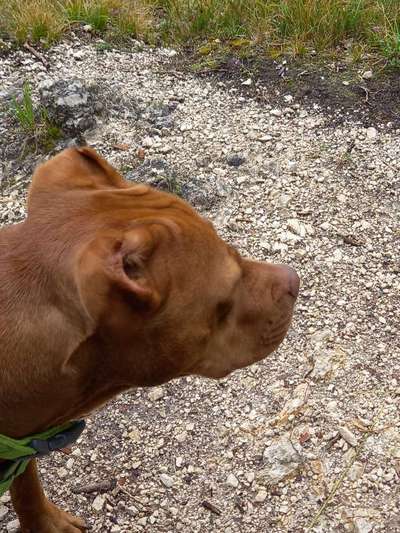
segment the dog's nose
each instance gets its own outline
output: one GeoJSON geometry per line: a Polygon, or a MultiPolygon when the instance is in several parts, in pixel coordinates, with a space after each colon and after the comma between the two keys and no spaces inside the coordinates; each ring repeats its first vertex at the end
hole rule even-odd
{"type": "Polygon", "coordinates": [[[285,265],[277,265],[279,269],[279,281],[274,291],[276,299],[281,299],[279,298],[283,296],[289,294],[295,299],[297,298],[299,292],[300,284],[300,279],[296,271],[292,267],[285,265]]]}
{"type": "Polygon", "coordinates": [[[299,293],[300,283],[300,279],[296,271],[292,267],[286,266],[285,266],[286,271],[287,269],[288,283],[288,292],[296,299],[299,293]]]}

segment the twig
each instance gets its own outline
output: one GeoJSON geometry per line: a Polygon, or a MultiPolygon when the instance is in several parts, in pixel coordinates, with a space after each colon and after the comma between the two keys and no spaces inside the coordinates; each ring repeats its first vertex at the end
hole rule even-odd
{"type": "Polygon", "coordinates": [[[340,438],[341,438],[339,433],[338,433],[331,439],[330,439],[324,447],[323,449],[324,451],[328,451],[334,444],[340,440],[340,438]]]}
{"type": "Polygon", "coordinates": [[[398,169],[397,169],[385,161],[386,160],[380,159],[381,164],[382,163],[390,169],[395,172],[398,172],[398,169]]]}
{"type": "Polygon", "coordinates": [[[140,506],[144,509],[146,509],[146,506],[136,497],[134,493],[131,492],[120,484],[117,484],[117,489],[122,492],[126,495],[133,501],[135,502],[135,504],[140,506]]]}
{"type": "Polygon", "coordinates": [[[369,91],[365,86],[359,85],[359,86],[365,93],[365,103],[369,104],[369,91]]]}
{"type": "Polygon", "coordinates": [[[383,406],[379,411],[370,430],[364,434],[355,450],[355,454],[354,455],[335,482],[330,492],[316,514],[307,527],[306,533],[311,531],[318,523],[325,510],[328,506],[334,497],[340,486],[347,475],[350,469],[361,454],[364,444],[366,440],[374,431],[377,422],[383,410],[383,406]]]}
{"type": "Polygon", "coordinates": [[[244,514],[246,510],[242,501],[240,498],[241,497],[236,497],[234,500],[235,505],[242,515],[243,514],[244,514]]]}
{"type": "Polygon", "coordinates": [[[112,490],[116,485],[115,479],[111,479],[109,480],[105,480],[90,484],[84,485],[80,485],[72,488],[72,492],[76,494],[86,493],[99,492],[106,492],[112,490]]]}
{"type": "Polygon", "coordinates": [[[41,54],[35,49],[30,45],[28,43],[24,43],[24,48],[30,52],[32,54],[39,60],[41,61],[46,68],[47,69],[49,68],[49,64],[42,54],[41,54]]]}
{"type": "Polygon", "coordinates": [[[220,508],[219,508],[211,502],[207,500],[204,500],[201,505],[206,509],[219,516],[223,513],[222,512],[220,508]]]}

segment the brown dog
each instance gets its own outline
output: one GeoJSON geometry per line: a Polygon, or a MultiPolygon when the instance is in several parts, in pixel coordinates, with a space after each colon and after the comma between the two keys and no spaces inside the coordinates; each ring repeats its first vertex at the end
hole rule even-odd
{"type": "MultiPolygon", "coordinates": [[[[287,333],[299,287],[298,275],[289,267],[246,260],[219,238],[211,225],[179,198],[142,185],[131,185],[89,147],[65,151],[39,167],[34,175],[28,201],[28,216],[26,222],[1,229],[0,237],[0,434],[20,438],[86,415],[120,392],[130,388],[160,384],[177,377],[193,374],[214,378],[222,377],[237,369],[258,361],[277,348],[287,333]]],[[[57,508],[46,499],[39,482],[34,459],[24,473],[15,480],[11,488],[12,500],[24,533],[75,533],[84,529],[82,522],[57,508]]]]}

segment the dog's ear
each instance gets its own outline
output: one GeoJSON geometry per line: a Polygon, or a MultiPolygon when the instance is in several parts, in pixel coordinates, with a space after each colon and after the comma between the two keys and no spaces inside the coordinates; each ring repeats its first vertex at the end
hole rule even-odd
{"type": "Polygon", "coordinates": [[[69,148],[61,152],[54,157],[39,166],[34,173],[30,193],[30,197],[40,192],[60,192],[73,189],[100,189],[113,187],[120,188],[126,188],[130,186],[115,169],[92,148],[86,146],[78,148],[69,148]]]}
{"type": "Polygon", "coordinates": [[[129,185],[115,169],[93,149],[87,146],[86,146],[73,149],[79,158],[80,171],[86,178],[90,179],[94,186],[107,187],[111,186],[119,188],[123,187],[124,188],[128,187],[129,185]]]}
{"type": "Polygon", "coordinates": [[[118,315],[126,315],[127,306],[131,311],[142,314],[156,311],[160,304],[160,294],[150,271],[149,264],[155,249],[155,243],[154,238],[148,226],[138,226],[121,236],[111,232],[96,239],[82,249],[77,262],[75,272],[75,277],[80,295],[81,301],[89,316],[96,322],[105,318],[109,321],[114,319],[110,314],[112,309],[118,321],[118,315]]]}

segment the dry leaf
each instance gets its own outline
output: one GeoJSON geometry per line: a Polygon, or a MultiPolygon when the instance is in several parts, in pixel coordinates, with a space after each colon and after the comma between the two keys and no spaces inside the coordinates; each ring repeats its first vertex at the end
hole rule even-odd
{"type": "Polygon", "coordinates": [[[309,440],[310,440],[311,436],[310,435],[307,431],[304,431],[299,437],[299,443],[302,445],[309,440]]]}
{"type": "Polygon", "coordinates": [[[129,150],[129,145],[127,144],[123,144],[124,143],[120,144],[114,144],[113,147],[114,149],[122,151],[126,151],[129,150]]]}

